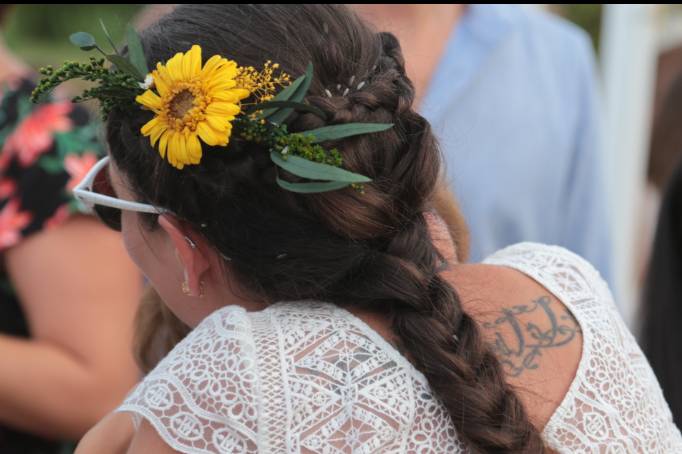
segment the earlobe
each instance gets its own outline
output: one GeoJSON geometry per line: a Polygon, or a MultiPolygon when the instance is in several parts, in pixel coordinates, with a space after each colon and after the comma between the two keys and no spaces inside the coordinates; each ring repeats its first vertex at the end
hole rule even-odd
{"type": "Polygon", "coordinates": [[[202,277],[210,267],[209,261],[199,241],[193,238],[198,238],[197,234],[188,226],[182,224],[178,219],[168,214],[164,214],[159,217],[159,224],[168,235],[174,247],[183,268],[182,273],[184,280],[180,285],[183,292],[188,295],[198,297],[203,295],[203,288],[202,277]]]}

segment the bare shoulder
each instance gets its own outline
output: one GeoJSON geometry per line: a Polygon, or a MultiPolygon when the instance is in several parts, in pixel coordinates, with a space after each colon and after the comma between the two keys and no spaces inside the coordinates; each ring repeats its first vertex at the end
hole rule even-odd
{"type": "Polygon", "coordinates": [[[565,305],[545,288],[526,275],[513,269],[499,266],[477,264],[454,266],[447,277],[459,293],[464,309],[478,322],[483,335],[499,358],[508,381],[517,391],[536,426],[542,429],[565,396],[575,376],[582,354],[582,336],[579,324],[565,305]]]}
{"type": "Polygon", "coordinates": [[[144,454],[148,453],[165,454],[175,454],[180,452],[170,447],[157,431],[147,420],[143,420],[133,439],[127,452],[127,454],[144,454]]]}

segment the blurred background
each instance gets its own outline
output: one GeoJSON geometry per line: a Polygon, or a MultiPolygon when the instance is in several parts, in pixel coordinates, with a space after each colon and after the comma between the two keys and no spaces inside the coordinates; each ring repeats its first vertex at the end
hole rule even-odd
{"type": "Polygon", "coordinates": [[[78,60],[82,59],[82,52],[70,43],[68,38],[71,33],[80,30],[87,31],[95,36],[99,42],[107,42],[97,19],[101,18],[115,41],[121,42],[127,25],[145,5],[119,4],[83,5],[76,6],[47,4],[41,5],[31,5],[15,5],[8,13],[2,32],[9,47],[35,68],[49,64],[56,65],[67,59],[78,60]]]}
{"type": "MultiPolygon", "coordinates": [[[[675,78],[682,70],[682,6],[657,4],[643,5],[562,4],[558,5],[523,5],[527,8],[538,8],[564,17],[586,30],[591,37],[598,60],[603,103],[603,157],[614,243],[613,260],[613,284],[624,317],[632,329],[637,330],[638,305],[662,192],[678,159],[677,153],[652,137],[652,124],[675,78]]],[[[69,34],[76,30],[91,32],[99,42],[106,42],[96,17],[104,21],[115,41],[121,41],[126,25],[145,5],[16,5],[9,12],[2,32],[9,47],[35,68],[49,64],[55,65],[66,59],[79,59],[83,53],[67,41],[69,34]]]]}
{"type": "MultiPolygon", "coordinates": [[[[682,420],[682,331],[682,186],[682,5],[645,4],[526,4],[518,7],[542,12],[517,16],[542,16],[542,20],[525,22],[528,34],[516,40],[516,51],[494,67],[475,53],[486,53],[486,40],[504,28],[504,13],[517,6],[495,5],[501,11],[490,13],[492,4],[468,9],[469,19],[458,24],[471,38],[447,63],[435,101],[459,85],[452,81],[482,61],[472,79],[488,83],[460,90],[471,97],[452,97],[452,110],[443,109],[441,132],[462,129],[450,137],[451,152],[471,152],[459,164],[479,160],[479,167],[465,167],[461,172],[477,185],[461,198],[482,207],[480,194],[491,191],[490,202],[499,217],[485,218],[470,235],[474,236],[489,228],[501,237],[535,241],[554,228],[564,236],[588,236],[582,256],[604,249],[602,273],[611,285],[621,314],[644,348],[680,424],[682,420]],[[588,41],[581,31],[545,15],[557,15],[581,27],[590,38],[597,62],[598,121],[593,121],[593,68],[588,41]],[[515,216],[524,222],[534,215],[535,239],[504,216],[515,216]],[[491,160],[482,159],[483,139],[498,135],[489,145],[491,160]],[[572,203],[554,202],[549,190],[560,193],[572,203]],[[604,226],[606,218],[609,225],[596,235],[588,225],[604,226]],[[525,192],[508,189],[522,179],[525,192]],[[514,107],[493,116],[504,103],[514,107]],[[597,122],[602,143],[595,146],[597,122]],[[567,159],[555,165],[563,150],[567,159]],[[498,160],[505,151],[508,161],[498,160]]],[[[130,325],[138,304],[142,280],[122,250],[89,250],[90,256],[72,260],[70,246],[83,251],[82,244],[121,248],[118,233],[91,231],[93,240],[83,242],[80,231],[67,242],[51,232],[48,241],[69,251],[62,271],[62,254],[52,254],[64,275],[70,274],[61,306],[50,303],[61,296],[51,291],[49,285],[35,286],[31,278],[46,261],[41,248],[31,249],[12,275],[9,265],[0,263],[0,336],[6,392],[27,409],[25,415],[2,403],[0,410],[0,451],[6,453],[3,436],[25,436],[39,447],[21,454],[72,453],[74,442],[119,400],[139,376],[129,354],[131,334],[118,328],[130,325]],[[3,329],[3,323],[21,327],[28,338],[28,319],[10,317],[16,310],[39,307],[40,322],[60,334],[45,342],[15,342],[15,333],[3,329]],[[61,408],[71,408],[74,401],[93,401],[80,395],[107,397],[81,417],[63,418],[61,408]],[[80,381],[64,380],[65,388],[51,374],[65,372],[92,377],[90,394],[82,392],[80,381]],[[9,278],[18,276],[17,287],[46,289],[43,296],[19,299],[9,278]],[[50,417],[34,390],[57,397],[50,417]],[[43,438],[71,440],[57,451],[43,449],[43,438]],[[24,369],[33,371],[36,383],[25,383],[24,369]],[[94,297],[76,287],[92,282],[94,297]],[[75,360],[105,357],[103,362],[75,360]],[[88,270],[90,279],[81,279],[83,270],[88,270]]],[[[100,150],[88,112],[60,99],[81,92],[87,82],[68,82],[51,105],[38,107],[29,115],[28,96],[34,85],[22,84],[12,96],[12,69],[31,78],[40,67],[84,60],[84,53],[68,41],[74,31],[88,32],[108,49],[100,20],[117,46],[122,46],[127,25],[144,28],[173,5],[0,5],[2,38],[10,52],[0,48],[0,91],[9,100],[0,111],[0,137],[5,159],[0,159],[0,253],[19,242],[19,230],[33,234],[27,213],[18,213],[14,193],[26,192],[25,200],[45,204],[46,194],[72,189],[94,163],[100,150]],[[9,170],[25,172],[42,152],[47,157],[38,164],[52,163],[18,189],[9,170]],[[29,163],[7,167],[11,153],[29,163]],[[48,180],[56,186],[44,189],[48,180]]],[[[153,291],[143,297],[138,319],[160,327],[172,327],[172,318],[153,291]]],[[[188,329],[178,321],[177,329],[154,344],[134,341],[154,354],[137,360],[148,371],[188,329]]],[[[435,27],[407,25],[408,34],[420,29],[423,47],[411,54],[419,69],[429,65],[418,60],[436,47],[435,27]]],[[[74,214],[60,208],[33,222],[48,230],[74,214]]],[[[61,282],[53,268],[44,265],[45,275],[61,282]]],[[[105,229],[94,219],[79,220],[90,223],[89,229],[105,229]]],[[[95,119],[98,106],[86,104],[95,119]]],[[[407,45],[421,41],[407,34],[407,45]]],[[[19,437],[16,446],[28,446],[19,437]]],[[[449,8],[454,5],[421,5],[449,8]]],[[[409,74],[417,87],[419,79],[409,74]]]]}

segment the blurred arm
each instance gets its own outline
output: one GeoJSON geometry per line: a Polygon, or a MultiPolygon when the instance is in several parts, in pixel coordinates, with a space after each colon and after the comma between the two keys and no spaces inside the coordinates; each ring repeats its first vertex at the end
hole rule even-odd
{"type": "Polygon", "coordinates": [[[76,439],[121,401],[138,377],[130,349],[134,311],[141,291],[141,278],[126,254],[119,235],[106,229],[93,219],[79,216],[71,219],[62,226],[33,235],[5,253],[5,260],[8,272],[29,323],[32,338],[26,339],[0,335],[0,423],[48,437],[76,439]]]}
{"type": "Polygon", "coordinates": [[[152,426],[147,420],[143,420],[133,439],[129,448],[126,454],[144,454],[152,452],[160,454],[173,454],[179,452],[167,445],[152,426]]]}
{"type": "Polygon", "coordinates": [[[87,433],[80,441],[74,454],[126,454],[133,438],[135,434],[135,429],[131,414],[114,412],[109,414],[87,433]]]}

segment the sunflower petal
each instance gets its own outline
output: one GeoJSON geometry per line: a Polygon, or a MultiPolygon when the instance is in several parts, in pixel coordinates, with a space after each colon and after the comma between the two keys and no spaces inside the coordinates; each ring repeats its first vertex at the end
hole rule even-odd
{"type": "Polygon", "coordinates": [[[184,81],[182,66],[184,54],[179,52],[174,55],[166,64],[166,67],[170,76],[172,82],[179,82],[184,81]]]}
{"type": "Polygon", "coordinates": [[[147,136],[151,135],[151,131],[156,127],[159,125],[160,121],[159,122],[159,117],[156,116],[150,120],[144,125],[142,126],[141,130],[140,130],[143,136],[147,136]]]}
{"type": "Polygon", "coordinates": [[[151,90],[147,90],[141,95],[139,95],[135,98],[137,102],[157,113],[163,108],[162,99],[151,90]]]}
{"type": "Polygon", "coordinates": [[[200,45],[193,45],[189,52],[187,54],[185,58],[187,65],[185,72],[188,78],[192,78],[197,76],[201,73],[201,69],[202,51],[200,45]]]}
{"type": "MultiPolygon", "coordinates": [[[[227,80],[229,81],[215,82],[208,84],[207,89],[208,93],[218,93],[224,91],[231,92],[233,88],[237,85],[235,80],[227,80]]],[[[230,94],[236,99],[237,101],[235,92],[230,94]]]]}
{"type": "Polygon", "coordinates": [[[239,100],[235,94],[235,90],[220,90],[209,92],[209,94],[214,101],[220,101],[224,102],[237,103],[239,100]]]}
{"type": "Polygon", "coordinates": [[[192,164],[197,164],[200,162],[202,155],[202,149],[201,144],[196,134],[194,133],[187,136],[187,149],[190,160],[192,164]]]}
{"type": "Polygon", "coordinates": [[[223,102],[236,103],[240,101],[237,95],[231,90],[213,90],[206,93],[215,101],[219,101],[223,102]]]}
{"type": "Polygon", "coordinates": [[[167,129],[167,128],[164,124],[160,123],[151,131],[151,140],[152,146],[155,146],[157,142],[161,136],[167,129]]]}
{"type": "Polygon", "coordinates": [[[218,145],[221,141],[220,137],[221,135],[218,131],[214,131],[207,122],[203,121],[198,123],[196,131],[203,142],[210,146],[214,146],[218,145]]]}
{"type": "Polygon", "coordinates": [[[206,117],[206,121],[212,129],[223,134],[226,132],[229,122],[226,118],[220,116],[208,115],[206,117]]]}
{"type": "MultiPolygon", "coordinates": [[[[167,86],[172,86],[174,81],[171,75],[166,66],[160,63],[157,63],[157,67],[155,71],[167,86]]],[[[154,75],[155,79],[156,81],[156,75],[154,75]]]]}
{"type": "Polygon", "coordinates": [[[233,116],[238,115],[241,110],[240,106],[236,104],[225,102],[213,102],[206,108],[206,112],[208,115],[225,116],[233,116]]]}
{"type": "Polygon", "coordinates": [[[252,94],[249,90],[241,88],[234,88],[229,91],[233,94],[239,99],[237,100],[242,100],[247,98],[252,94]]]}
{"type": "Polygon", "coordinates": [[[187,143],[185,135],[181,133],[175,133],[178,137],[178,150],[179,152],[177,156],[179,162],[183,164],[189,163],[189,157],[187,151],[187,143]]]}
{"type": "Polygon", "coordinates": [[[236,74],[236,70],[228,70],[221,68],[213,73],[210,78],[208,83],[209,88],[220,87],[232,88],[236,86],[236,82],[235,78],[236,74]]]}
{"type": "MultiPolygon", "coordinates": [[[[237,74],[237,68],[235,64],[230,64],[228,63],[216,69],[212,75],[211,73],[211,78],[222,81],[227,80],[234,80],[237,74]]],[[[231,63],[235,62],[230,62],[231,63]]]]}
{"type": "Polygon", "coordinates": [[[161,73],[159,70],[152,71],[152,76],[154,81],[154,85],[159,94],[163,98],[170,92],[169,83],[165,77],[161,73]]]}
{"type": "Polygon", "coordinates": [[[169,139],[167,156],[169,163],[175,167],[178,167],[178,157],[180,153],[179,135],[177,132],[173,132],[169,139]]]}
{"type": "Polygon", "coordinates": [[[162,159],[165,159],[168,141],[171,132],[165,131],[161,136],[160,138],[158,150],[160,155],[162,159]]]}
{"type": "Polygon", "coordinates": [[[214,55],[206,62],[202,70],[201,75],[202,79],[210,78],[215,70],[224,64],[226,60],[219,55],[214,55]]]}

